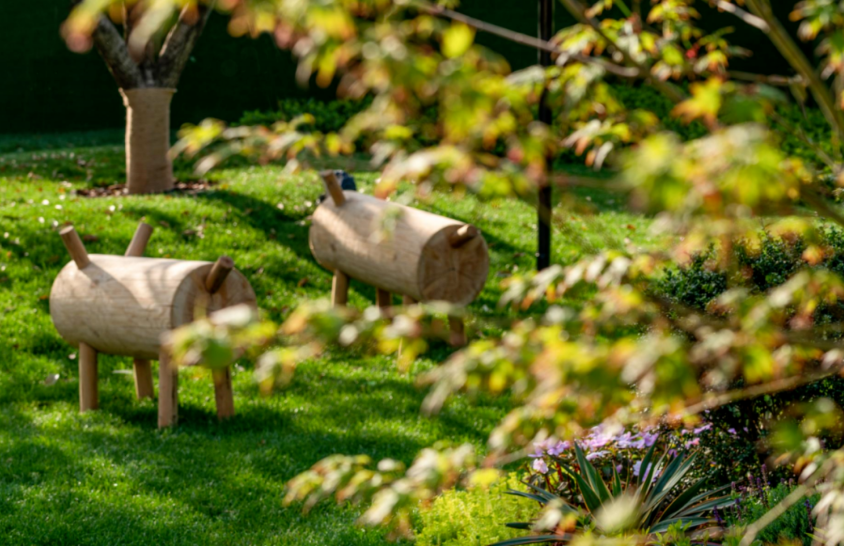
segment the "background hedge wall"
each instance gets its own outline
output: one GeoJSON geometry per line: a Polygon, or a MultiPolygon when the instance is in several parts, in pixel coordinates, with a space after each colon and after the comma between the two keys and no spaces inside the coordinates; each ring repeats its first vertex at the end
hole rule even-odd
{"type": "MultiPolygon", "coordinates": [[[[95,50],[83,55],[69,52],[57,31],[69,8],[69,0],[1,0],[0,12],[0,133],[43,132],[114,128],[124,125],[124,111],[115,84],[95,50]]],[[[299,88],[294,79],[295,65],[288,52],[277,49],[269,37],[234,39],[227,34],[225,17],[214,14],[183,76],[172,110],[174,127],[210,116],[235,122],[245,110],[275,109],[280,99],[301,97],[334,98],[331,90],[299,88]]],[[[535,34],[537,13],[534,0],[463,0],[461,11],[523,33],[535,34]]],[[[760,45],[752,63],[740,62],[741,68],[765,72],[782,72],[783,62],[758,31],[744,28],[733,39],[750,48],[760,45]]],[[[480,41],[507,56],[515,69],[537,62],[535,50],[493,37],[480,35],[480,41]]],[[[706,11],[704,20],[707,27],[715,28],[736,23],[730,15],[706,11]]],[[[556,28],[573,23],[563,8],[556,6],[556,28]]],[[[775,2],[784,21],[794,2],[775,2]]]]}

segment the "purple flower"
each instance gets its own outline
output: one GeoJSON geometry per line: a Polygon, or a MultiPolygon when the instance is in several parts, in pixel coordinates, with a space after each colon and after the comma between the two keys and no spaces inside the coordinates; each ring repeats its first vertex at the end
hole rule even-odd
{"type": "Polygon", "coordinates": [[[606,455],[610,453],[609,451],[604,450],[602,451],[598,451],[590,453],[586,455],[586,460],[591,461],[597,458],[599,458],[606,455]]]}
{"type": "Polygon", "coordinates": [[[730,428],[726,431],[732,435],[736,435],[737,433],[735,429],[734,428],[730,428]]]}
{"type": "MultiPolygon", "coordinates": [[[[642,465],[642,461],[637,461],[633,467],[633,475],[640,478],[641,467],[642,465]]],[[[653,463],[649,463],[649,464],[645,470],[643,475],[641,477],[645,477],[651,470],[653,463]]],[[[661,470],[658,469],[653,472],[652,481],[656,480],[661,470]]]]}
{"type": "Polygon", "coordinates": [[[702,432],[710,430],[713,426],[711,424],[707,424],[700,427],[694,429],[693,432],[696,436],[702,432]]]}
{"type": "Polygon", "coordinates": [[[570,442],[566,441],[560,441],[546,451],[548,454],[554,456],[558,456],[571,448],[570,442]]]}
{"type": "Polygon", "coordinates": [[[642,432],[642,438],[646,447],[651,447],[657,440],[660,434],[656,433],[650,434],[646,432],[642,432]]]}
{"type": "Polygon", "coordinates": [[[534,458],[539,458],[544,456],[551,446],[551,440],[546,440],[542,441],[533,443],[535,449],[534,453],[528,456],[534,458]]]}
{"type": "Polygon", "coordinates": [[[699,438],[695,438],[685,443],[685,448],[687,448],[687,449],[692,446],[696,446],[700,444],[700,440],[699,438]]]}
{"type": "Polygon", "coordinates": [[[615,443],[618,448],[625,449],[633,446],[633,436],[630,432],[626,432],[615,438],[615,443]]]}
{"type": "Polygon", "coordinates": [[[545,474],[548,472],[548,467],[546,463],[543,459],[539,458],[533,461],[532,465],[532,469],[540,473],[545,474]]]}

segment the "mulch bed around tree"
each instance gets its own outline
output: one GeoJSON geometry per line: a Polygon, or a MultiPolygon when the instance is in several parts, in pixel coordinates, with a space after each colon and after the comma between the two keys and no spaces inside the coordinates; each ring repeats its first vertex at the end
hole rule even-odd
{"type": "MultiPolygon", "coordinates": [[[[99,197],[111,197],[128,195],[128,191],[125,184],[114,184],[114,185],[98,187],[78,189],[72,193],[78,196],[94,198],[99,197]]],[[[199,180],[197,181],[177,181],[173,189],[163,193],[168,194],[185,194],[190,195],[199,193],[210,189],[218,183],[205,180],[199,180]]]]}

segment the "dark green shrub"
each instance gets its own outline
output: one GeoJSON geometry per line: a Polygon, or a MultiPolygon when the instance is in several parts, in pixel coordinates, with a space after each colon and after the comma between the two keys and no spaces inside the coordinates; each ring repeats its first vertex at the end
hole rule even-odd
{"type": "MultiPolygon", "coordinates": [[[[768,486],[760,476],[759,485],[738,491],[733,495],[739,501],[733,506],[723,511],[719,515],[726,523],[728,527],[744,527],[756,521],[793,491],[794,487],[783,482],[775,487],[768,486]]],[[[819,499],[819,495],[804,499],[792,506],[758,534],[757,541],[763,544],[780,544],[791,541],[800,541],[806,546],[811,546],[815,519],[809,513],[819,499]]]]}
{"type": "Polygon", "coordinates": [[[289,121],[303,114],[312,114],[315,120],[312,129],[324,133],[339,131],[349,119],[371,105],[371,97],[359,101],[345,100],[323,101],[310,98],[308,99],[284,99],[279,101],[278,109],[273,111],[251,111],[245,112],[239,121],[239,125],[271,125],[278,121],[289,121]]]}
{"type": "MultiPolygon", "coordinates": [[[[700,442],[709,448],[710,457],[719,480],[741,481],[749,473],[755,474],[770,452],[766,440],[769,433],[769,423],[783,417],[793,404],[809,402],[825,396],[844,408],[844,377],[834,376],[793,390],[739,402],[714,410],[708,414],[706,420],[713,424],[713,428],[700,434],[700,442]],[[731,429],[739,434],[724,433],[731,429]]],[[[720,270],[708,254],[696,256],[688,265],[668,270],[656,284],[657,291],[681,304],[704,311],[708,303],[726,290],[728,286],[739,286],[754,292],[767,291],[781,284],[801,268],[810,267],[801,257],[807,245],[799,239],[784,240],[763,233],[759,248],[753,251],[740,244],[734,250],[741,271],[732,275],[720,270]]],[[[844,277],[844,233],[837,228],[823,231],[821,244],[828,249],[826,258],[814,267],[828,269],[844,277]]],[[[822,324],[844,323],[844,306],[837,304],[819,307],[815,314],[815,322],[822,324]]],[[[823,438],[828,448],[836,448],[842,445],[844,438],[840,432],[829,432],[823,438]]],[[[744,384],[740,378],[733,386],[739,388],[744,384]]],[[[779,476],[786,476],[789,471],[781,469],[779,476]]]]}
{"type": "Polygon", "coordinates": [[[708,265],[708,255],[701,254],[694,257],[686,267],[668,270],[658,282],[657,290],[666,294],[687,306],[703,310],[710,301],[725,291],[727,287],[727,275],[713,268],[708,265]]]}

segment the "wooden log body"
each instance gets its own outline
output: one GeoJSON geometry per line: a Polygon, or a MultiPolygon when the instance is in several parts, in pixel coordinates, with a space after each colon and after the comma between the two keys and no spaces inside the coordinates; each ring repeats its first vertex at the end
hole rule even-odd
{"type": "Polygon", "coordinates": [[[468,239],[457,236],[458,246],[451,245],[456,233],[466,225],[462,222],[351,191],[344,191],[345,202],[338,207],[333,199],[326,199],[316,210],[313,216],[309,239],[311,251],[319,264],[332,271],[341,271],[351,277],[385,291],[404,295],[419,301],[441,300],[465,306],[476,298],[486,282],[489,265],[488,248],[480,232],[468,239]],[[393,232],[386,237],[379,237],[379,225],[389,207],[397,207],[399,211],[393,232]]]}
{"type": "Polygon", "coordinates": [[[75,346],[84,342],[100,353],[129,356],[142,359],[159,359],[162,333],[193,321],[197,305],[204,305],[208,313],[243,302],[256,307],[256,297],[247,279],[236,269],[232,270],[218,290],[210,295],[206,288],[206,279],[214,264],[210,262],[91,254],[89,264],[81,271],[73,261],[65,266],[54,281],[50,296],[50,311],[55,327],[65,340],[75,346]]]}

